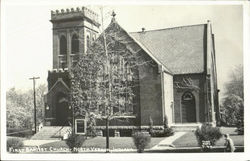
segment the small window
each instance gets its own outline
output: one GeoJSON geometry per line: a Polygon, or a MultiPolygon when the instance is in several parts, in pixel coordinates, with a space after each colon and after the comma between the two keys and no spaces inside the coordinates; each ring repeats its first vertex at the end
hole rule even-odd
{"type": "Polygon", "coordinates": [[[88,34],[87,36],[87,48],[91,47],[90,46],[90,38],[88,34]]]}
{"type": "Polygon", "coordinates": [[[78,134],[85,134],[86,132],[86,123],[84,119],[76,119],[75,122],[75,133],[78,134]]]}

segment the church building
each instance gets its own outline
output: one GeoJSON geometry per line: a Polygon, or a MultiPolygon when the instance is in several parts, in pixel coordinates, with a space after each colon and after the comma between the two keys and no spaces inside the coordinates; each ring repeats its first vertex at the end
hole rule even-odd
{"type": "MultiPolygon", "coordinates": [[[[168,126],[184,125],[193,124],[197,125],[201,123],[208,122],[215,125],[219,118],[219,110],[217,80],[215,48],[214,37],[210,20],[203,24],[193,25],[159,29],[155,30],[144,30],[137,32],[128,32],[119,25],[115,18],[114,13],[111,22],[105,30],[105,34],[116,34],[116,41],[123,39],[127,41],[122,44],[130,54],[141,54],[143,59],[151,61],[150,65],[145,65],[137,68],[138,84],[135,94],[135,102],[124,110],[131,114],[122,119],[126,120],[119,119],[110,121],[110,129],[122,132],[123,129],[129,130],[141,128],[148,128],[151,119],[153,122],[153,126],[161,128],[164,124],[164,119],[167,119],[168,126]]],[[[95,50],[95,48],[92,44],[100,40],[103,34],[99,32],[100,24],[98,21],[98,15],[89,9],[83,7],[74,9],[58,10],[51,12],[51,21],[53,25],[53,69],[48,72],[48,93],[46,94],[45,117],[45,125],[50,126],[67,126],[74,124],[76,128],[76,132],[81,131],[79,127],[84,127],[83,134],[86,128],[86,124],[83,119],[74,119],[73,116],[74,111],[70,105],[70,101],[69,97],[71,90],[70,75],[70,71],[77,67],[78,62],[88,49],[95,50]]],[[[97,120],[96,128],[101,130],[105,128],[105,121],[97,120]]],[[[109,39],[107,39],[107,44],[109,43],[109,39]]]]}

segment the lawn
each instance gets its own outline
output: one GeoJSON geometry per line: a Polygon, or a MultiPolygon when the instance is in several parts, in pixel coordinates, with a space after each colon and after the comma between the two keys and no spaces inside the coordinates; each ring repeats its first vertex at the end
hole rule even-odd
{"type": "Polygon", "coordinates": [[[7,136],[7,139],[16,138],[22,141],[27,140],[27,138],[23,137],[10,136],[7,136]]]}
{"type": "MultiPolygon", "coordinates": [[[[123,148],[130,149],[136,149],[135,145],[134,147],[133,139],[130,137],[110,137],[110,149],[125,149],[123,148]]],[[[106,138],[104,137],[97,137],[93,138],[90,138],[88,139],[84,142],[82,147],[85,148],[90,148],[94,147],[95,148],[99,148],[103,149],[106,148],[106,138]]],[[[55,142],[42,145],[39,147],[47,148],[51,147],[58,148],[66,148],[68,147],[65,141],[57,141],[59,142],[55,142]]],[[[147,148],[150,148],[158,144],[161,140],[165,139],[165,137],[161,137],[163,138],[151,138],[151,141],[147,148]]]]}
{"type": "MultiPolygon", "coordinates": [[[[194,132],[189,132],[187,133],[173,142],[173,144],[177,147],[197,147],[198,145],[194,132]]],[[[222,134],[226,134],[226,133],[230,134],[230,138],[234,141],[235,146],[244,146],[244,135],[237,135],[235,131],[235,128],[228,128],[222,127],[221,130],[222,134]]],[[[217,146],[223,146],[225,142],[224,137],[221,137],[216,143],[217,146]]]]}

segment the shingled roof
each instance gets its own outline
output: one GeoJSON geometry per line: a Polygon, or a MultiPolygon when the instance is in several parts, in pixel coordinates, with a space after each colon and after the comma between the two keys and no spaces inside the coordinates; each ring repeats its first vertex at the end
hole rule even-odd
{"type": "Polygon", "coordinates": [[[198,73],[202,73],[204,70],[204,62],[206,35],[206,29],[207,24],[203,24],[199,25],[185,26],[180,27],[170,28],[157,30],[153,30],[141,32],[133,32],[128,34],[145,48],[157,59],[173,73],[171,74],[179,74],[198,73]]]}

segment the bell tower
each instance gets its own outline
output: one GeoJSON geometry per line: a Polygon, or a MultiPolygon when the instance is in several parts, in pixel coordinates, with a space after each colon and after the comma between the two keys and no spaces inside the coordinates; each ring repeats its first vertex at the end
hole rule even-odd
{"type": "Polygon", "coordinates": [[[69,103],[70,83],[70,79],[69,72],[72,67],[77,63],[80,58],[80,56],[86,54],[87,49],[90,45],[98,36],[98,29],[100,25],[98,22],[98,15],[92,11],[84,7],[80,8],[77,7],[76,9],[72,8],[71,9],[51,11],[51,21],[53,25],[53,70],[48,71],[48,92],[45,97],[45,125],[59,126],[63,126],[67,125],[72,124],[72,110],[69,103]]]}
{"type": "Polygon", "coordinates": [[[53,25],[53,69],[69,69],[74,66],[79,59],[80,55],[85,54],[88,47],[98,36],[98,29],[100,25],[98,22],[98,15],[94,12],[85,7],[79,8],[78,6],[75,10],[74,8],[64,10],[64,9],[53,11],[51,11],[51,21],[53,25]]]}

